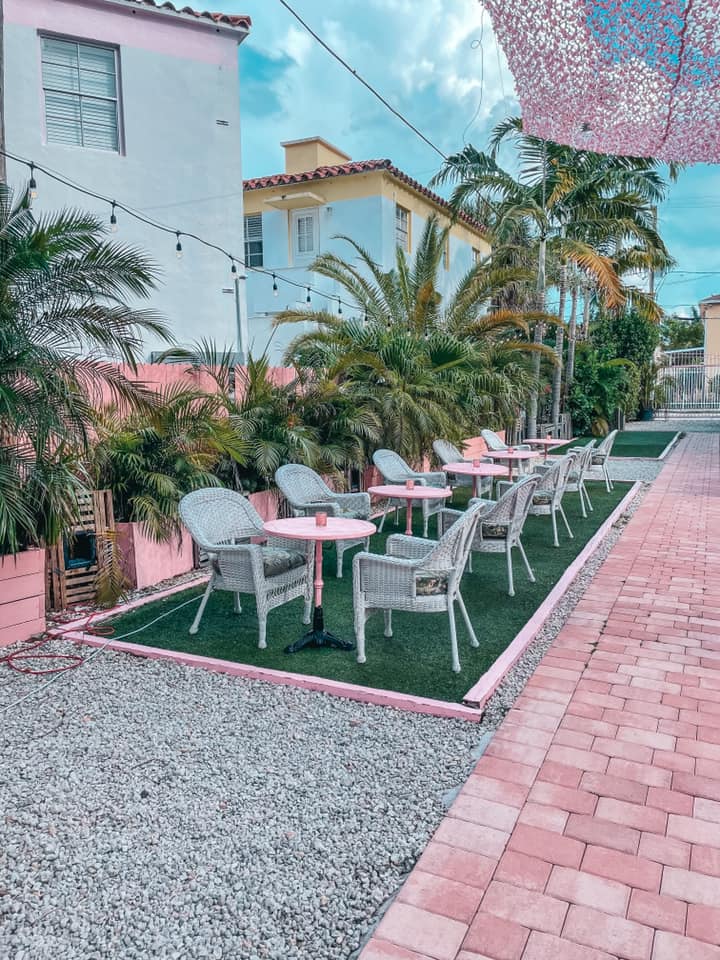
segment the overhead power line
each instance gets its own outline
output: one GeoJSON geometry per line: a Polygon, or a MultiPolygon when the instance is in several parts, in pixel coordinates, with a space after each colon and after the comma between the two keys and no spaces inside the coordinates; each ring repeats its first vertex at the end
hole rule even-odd
{"type": "Polygon", "coordinates": [[[319,44],[378,100],[398,119],[444,160],[448,159],[447,155],[428,137],[423,133],[385,98],[376,88],[366,80],[307,23],[286,0],[278,0],[281,4],[313,38],[319,44]]]}
{"type": "Polygon", "coordinates": [[[273,294],[278,295],[278,281],[305,292],[307,304],[311,304],[311,293],[337,304],[337,312],[341,314],[343,305],[354,311],[358,311],[359,305],[345,300],[335,294],[320,290],[312,285],[288,278],[281,274],[263,267],[251,266],[247,264],[243,257],[191,231],[163,224],[146,216],[133,207],[116,199],[106,196],[73,181],[66,176],[28,159],[0,149],[1,156],[28,167],[30,174],[29,184],[32,197],[37,194],[36,174],[41,174],[85,196],[108,204],[110,212],[110,224],[113,231],[117,231],[117,211],[120,211],[133,219],[161,232],[176,237],[175,252],[180,259],[183,255],[182,239],[190,239],[209,249],[216,251],[229,260],[232,279],[245,279],[238,275],[238,267],[272,278],[273,283],[273,294]]]}

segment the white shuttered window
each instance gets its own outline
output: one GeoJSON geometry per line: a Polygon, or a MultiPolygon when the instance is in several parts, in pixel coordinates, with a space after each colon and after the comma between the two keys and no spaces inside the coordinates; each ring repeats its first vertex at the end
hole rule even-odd
{"type": "Polygon", "coordinates": [[[117,56],[115,48],[43,36],[42,41],[42,75],[45,104],[46,134],[48,142],[119,152],[120,146],[117,73],[117,56]]]}

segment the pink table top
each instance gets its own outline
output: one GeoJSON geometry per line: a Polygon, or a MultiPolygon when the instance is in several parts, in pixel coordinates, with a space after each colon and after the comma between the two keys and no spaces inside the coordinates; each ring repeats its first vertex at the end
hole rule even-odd
{"type": "Polygon", "coordinates": [[[367,488],[370,494],[398,499],[437,499],[446,498],[452,496],[452,490],[449,488],[443,488],[427,486],[416,484],[414,488],[410,489],[401,484],[395,485],[380,485],[367,488]]]}
{"type": "Polygon", "coordinates": [[[517,461],[535,458],[539,455],[533,451],[515,449],[511,451],[509,450],[487,451],[483,455],[496,459],[503,459],[517,461]]]}
{"type": "Polygon", "coordinates": [[[545,446],[549,447],[556,446],[563,446],[574,442],[575,438],[572,438],[568,440],[555,438],[535,438],[533,439],[526,439],[522,442],[532,445],[545,446]]]}
{"type": "Polygon", "coordinates": [[[506,476],[507,472],[506,468],[497,464],[491,463],[481,463],[477,467],[473,466],[472,462],[454,462],[445,464],[444,463],[443,470],[451,473],[475,476],[506,476]]]}
{"type": "Polygon", "coordinates": [[[318,526],[315,521],[315,516],[271,520],[264,523],[263,528],[268,534],[292,539],[322,541],[329,541],[353,539],[361,539],[375,534],[376,528],[374,524],[368,521],[355,519],[328,516],[326,526],[318,526]]]}

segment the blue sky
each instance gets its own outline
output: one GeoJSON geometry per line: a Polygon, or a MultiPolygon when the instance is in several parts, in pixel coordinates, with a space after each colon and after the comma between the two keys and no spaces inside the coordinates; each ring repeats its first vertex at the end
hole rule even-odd
{"type": "MultiPolygon", "coordinates": [[[[495,41],[490,18],[475,0],[293,0],[293,5],[309,24],[447,154],[461,148],[465,140],[484,148],[490,128],[501,118],[519,111],[505,57],[495,41]]],[[[213,0],[212,9],[251,15],[254,28],[240,49],[243,132],[243,173],[247,178],[283,170],[282,140],[321,135],[357,159],[387,157],[407,173],[425,183],[438,169],[439,157],[396,119],[307,35],[277,0],[213,0]]],[[[720,167],[698,165],[684,171],[659,213],[663,236],[677,262],[677,270],[662,281],[658,294],[663,307],[685,313],[701,298],[720,291],[720,254],[715,227],[720,211],[720,167]]]]}

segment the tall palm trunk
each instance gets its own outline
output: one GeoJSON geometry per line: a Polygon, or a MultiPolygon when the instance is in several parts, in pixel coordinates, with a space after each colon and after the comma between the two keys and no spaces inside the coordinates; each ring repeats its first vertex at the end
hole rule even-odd
{"type": "MultiPolygon", "coordinates": [[[[539,352],[534,352],[532,360],[532,370],[534,385],[529,399],[527,411],[526,432],[529,439],[537,438],[537,425],[539,386],[541,360],[539,352]]],[[[543,234],[540,240],[538,252],[538,269],[536,295],[537,311],[544,314],[546,307],[546,238],[543,234]]],[[[544,323],[538,321],[535,326],[534,335],[534,343],[538,344],[542,343],[544,335],[544,323]]]]}
{"type": "Polygon", "coordinates": [[[567,265],[562,262],[559,287],[559,295],[558,318],[560,322],[556,329],[555,350],[557,361],[553,370],[552,385],[552,405],[551,420],[554,427],[558,426],[560,419],[560,414],[562,387],[563,358],[565,309],[567,294],[567,265]]]}
{"type": "MultiPolygon", "coordinates": [[[[565,395],[568,396],[574,377],[575,349],[578,337],[577,322],[577,311],[579,291],[574,288],[570,319],[568,325],[568,340],[565,379],[565,395]]],[[[583,326],[586,327],[589,317],[589,292],[587,286],[582,286],[583,298],[583,311],[584,321],[583,326]]]]}

